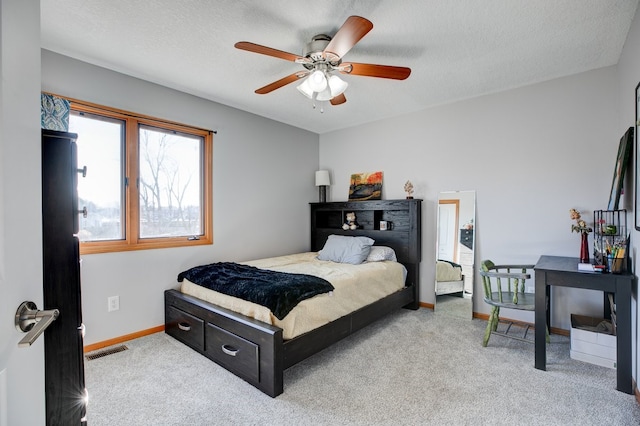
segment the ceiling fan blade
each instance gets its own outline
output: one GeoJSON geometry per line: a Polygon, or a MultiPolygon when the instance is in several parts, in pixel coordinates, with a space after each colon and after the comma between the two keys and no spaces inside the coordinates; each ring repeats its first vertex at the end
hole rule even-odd
{"type": "Polygon", "coordinates": [[[255,89],[255,93],[260,94],[266,94],[271,92],[284,86],[300,79],[304,77],[310,73],[306,71],[298,72],[294,73],[274,82],[256,90],[255,89]]]}
{"type": "Polygon", "coordinates": [[[347,63],[342,65],[338,68],[340,72],[346,74],[382,78],[402,80],[408,78],[411,73],[411,69],[406,67],[390,66],[384,65],[357,63],[347,63]]]}
{"type": "Polygon", "coordinates": [[[324,50],[325,57],[332,61],[340,59],[363,37],[373,28],[373,24],[367,19],[357,16],[350,16],[334,36],[327,46],[324,50]]]}
{"type": "Polygon", "coordinates": [[[299,59],[303,59],[297,55],[268,47],[245,41],[240,41],[242,42],[237,42],[234,46],[239,49],[274,57],[294,62],[299,59]]]}
{"type": "Polygon", "coordinates": [[[341,94],[335,97],[330,100],[331,105],[337,106],[335,105],[340,105],[346,102],[346,98],[344,94],[341,94]]]}

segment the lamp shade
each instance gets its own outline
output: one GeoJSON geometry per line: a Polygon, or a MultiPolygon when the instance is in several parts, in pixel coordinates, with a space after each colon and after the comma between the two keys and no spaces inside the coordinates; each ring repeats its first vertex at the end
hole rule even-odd
{"type": "Polygon", "coordinates": [[[341,94],[347,89],[348,83],[340,78],[340,77],[334,74],[329,77],[328,84],[330,88],[332,98],[341,94]]]}
{"type": "Polygon", "coordinates": [[[297,86],[298,91],[311,100],[314,93],[309,84],[308,78],[301,83],[301,84],[297,86]]]}
{"type": "Polygon", "coordinates": [[[327,101],[331,100],[334,96],[333,96],[329,87],[326,87],[325,89],[317,94],[316,99],[319,101],[327,101]]]}
{"type": "Polygon", "coordinates": [[[307,79],[309,83],[310,88],[315,92],[320,92],[324,90],[327,86],[327,80],[323,71],[317,70],[311,73],[307,79]]]}
{"type": "Polygon", "coordinates": [[[315,185],[318,186],[329,186],[330,182],[329,171],[325,170],[320,170],[315,172],[315,185]]]}

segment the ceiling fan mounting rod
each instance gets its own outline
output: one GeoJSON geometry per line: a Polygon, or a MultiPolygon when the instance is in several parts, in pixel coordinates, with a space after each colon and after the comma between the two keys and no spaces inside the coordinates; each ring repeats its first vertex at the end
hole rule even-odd
{"type": "Polygon", "coordinates": [[[320,34],[313,37],[311,41],[306,45],[303,51],[303,57],[309,57],[315,61],[325,60],[324,59],[323,51],[331,40],[331,37],[323,34],[320,34]]]}
{"type": "Polygon", "coordinates": [[[334,67],[338,66],[342,60],[338,56],[330,52],[325,52],[325,48],[328,46],[332,39],[331,37],[325,34],[318,34],[312,38],[311,42],[308,43],[303,51],[302,60],[297,62],[301,63],[308,69],[319,69],[316,65],[323,64],[328,64],[334,67]]]}

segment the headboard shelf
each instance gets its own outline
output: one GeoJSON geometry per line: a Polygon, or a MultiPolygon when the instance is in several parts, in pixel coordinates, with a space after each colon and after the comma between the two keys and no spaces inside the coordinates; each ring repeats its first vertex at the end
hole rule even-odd
{"type": "Polygon", "coordinates": [[[384,245],[394,249],[398,261],[404,265],[407,270],[406,285],[413,288],[413,301],[409,307],[417,310],[419,306],[419,267],[421,260],[421,199],[404,199],[402,200],[386,200],[316,203],[311,203],[311,251],[318,251],[322,249],[330,234],[357,236],[367,236],[375,240],[375,245],[384,245]],[[350,212],[355,212],[358,229],[352,230],[343,230],[342,226],[346,220],[346,214],[350,212]],[[391,230],[380,230],[380,220],[391,222],[391,230]]]}
{"type": "Polygon", "coordinates": [[[367,236],[375,240],[377,245],[385,245],[393,248],[400,262],[404,263],[419,264],[421,260],[421,199],[416,199],[395,200],[349,201],[322,203],[311,203],[311,250],[316,251],[322,249],[329,235],[367,236]],[[342,226],[346,221],[346,214],[353,211],[356,216],[357,230],[343,230],[342,226]],[[392,229],[386,230],[380,230],[380,221],[387,221],[392,229]]]}

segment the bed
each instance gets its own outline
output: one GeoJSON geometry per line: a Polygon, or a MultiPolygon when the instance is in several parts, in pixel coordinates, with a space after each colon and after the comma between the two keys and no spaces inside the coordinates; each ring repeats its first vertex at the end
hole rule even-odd
{"type": "MultiPolygon", "coordinates": [[[[318,324],[307,325],[291,330],[286,325],[287,317],[314,299],[324,299],[325,307],[336,302],[341,291],[341,283],[336,283],[332,294],[321,294],[300,302],[281,322],[275,321],[270,312],[247,312],[222,300],[187,289],[194,285],[184,280],[179,288],[165,291],[165,332],[169,334],[251,384],[271,397],[275,397],[283,392],[283,371],[288,368],[399,308],[417,309],[419,305],[419,265],[421,257],[421,199],[350,202],[311,203],[311,246],[309,252],[248,262],[242,264],[275,271],[290,271],[307,273],[351,275],[357,265],[338,265],[323,272],[317,272],[331,263],[317,259],[319,251],[324,248],[331,235],[368,238],[375,240],[374,246],[391,247],[398,261],[364,262],[375,271],[363,284],[380,288],[380,283],[372,284],[376,275],[400,276],[401,283],[386,289],[372,299],[361,300],[358,306],[338,313],[318,324]],[[343,231],[341,226],[348,212],[356,212],[359,229],[343,231]],[[379,230],[379,221],[393,222],[393,230],[379,230]]],[[[302,313],[293,323],[304,324],[302,313]]],[[[395,280],[383,278],[382,283],[395,280]]],[[[261,311],[259,306],[250,309],[261,311]]]]}
{"type": "Polygon", "coordinates": [[[462,266],[453,262],[440,259],[436,261],[436,282],[435,289],[436,295],[459,293],[464,291],[464,276],[462,273],[462,266]]]}

